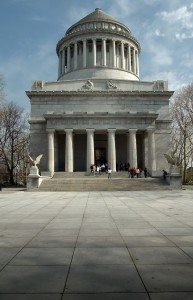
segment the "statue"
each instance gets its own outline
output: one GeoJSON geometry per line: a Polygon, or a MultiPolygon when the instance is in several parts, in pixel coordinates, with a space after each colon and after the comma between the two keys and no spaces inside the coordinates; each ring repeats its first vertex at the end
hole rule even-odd
{"type": "Polygon", "coordinates": [[[91,80],[87,80],[87,81],[82,87],[82,89],[88,90],[92,90],[94,86],[92,81],[91,80]]]}
{"type": "Polygon", "coordinates": [[[33,166],[38,167],[36,166],[40,163],[41,157],[42,159],[43,154],[39,154],[41,155],[37,156],[35,160],[29,155],[28,156],[29,159],[33,166]]]}
{"type": "Polygon", "coordinates": [[[107,83],[107,88],[110,89],[117,89],[117,86],[111,81],[113,80],[108,80],[107,83]]]}
{"type": "Polygon", "coordinates": [[[41,177],[39,174],[39,170],[37,166],[40,162],[41,158],[42,158],[43,154],[40,155],[35,158],[37,159],[33,159],[29,154],[28,157],[32,165],[30,168],[30,173],[27,177],[27,188],[28,190],[32,189],[37,188],[40,186],[41,182],[42,182],[41,177]]]}
{"type": "Polygon", "coordinates": [[[29,154],[28,157],[32,165],[30,168],[30,175],[35,176],[33,175],[38,176],[39,176],[39,170],[37,166],[40,162],[41,158],[42,158],[43,154],[40,155],[35,158],[37,159],[33,159],[29,154]]]}
{"type": "Polygon", "coordinates": [[[179,171],[180,161],[178,157],[171,157],[170,155],[166,154],[164,154],[164,158],[165,157],[167,161],[170,166],[170,174],[175,173],[179,173],[179,171]]]}

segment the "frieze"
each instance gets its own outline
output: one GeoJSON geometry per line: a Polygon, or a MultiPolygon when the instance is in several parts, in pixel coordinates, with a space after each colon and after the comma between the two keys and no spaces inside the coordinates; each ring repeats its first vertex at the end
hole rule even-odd
{"type": "Polygon", "coordinates": [[[47,129],[52,128],[56,130],[62,130],[66,127],[76,129],[85,129],[89,127],[92,128],[101,129],[108,128],[114,126],[118,129],[122,129],[127,128],[130,126],[144,129],[155,121],[150,118],[143,117],[139,118],[98,118],[100,119],[92,118],[84,119],[86,118],[75,118],[77,119],[69,118],[65,118],[47,119],[47,129]]]}

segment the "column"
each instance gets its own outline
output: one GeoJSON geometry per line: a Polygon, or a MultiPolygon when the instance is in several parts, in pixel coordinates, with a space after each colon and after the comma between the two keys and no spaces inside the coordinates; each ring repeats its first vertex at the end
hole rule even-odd
{"type": "Polygon", "coordinates": [[[113,55],[112,59],[113,63],[113,67],[116,67],[116,43],[115,45],[116,41],[114,40],[112,40],[112,57],[113,55]]]}
{"type": "Polygon", "coordinates": [[[106,39],[102,39],[102,65],[105,66],[106,66],[106,39]]]}
{"type": "Polygon", "coordinates": [[[139,53],[140,52],[136,51],[136,73],[139,77],[139,53]]]}
{"type": "Polygon", "coordinates": [[[86,62],[87,58],[86,52],[87,50],[87,41],[85,40],[83,40],[83,68],[86,68],[87,64],[86,62]]]}
{"type": "Polygon", "coordinates": [[[74,69],[77,69],[77,62],[78,64],[77,57],[77,42],[75,42],[74,45],[74,69]]]}
{"type": "Polygon", "coordinates": [[[116,129],[108,129],[108,165],[114,173],[115,171],[116,173],[116,152],[115,135],[116,129]]]}
{"type": "Polygon", "coordinates": [[[124,44],[125,43],[121,42],[121,68],[125,69],[125,65],[124,52],[124,44]]]}
{"type": "Polygon", "coordinates": [[[60,51],[59,53],[58,60],[59,58],[58,65],[58,77],[62,76],[61,75],[61,69],[62,61],[61,63],[62,56],[60,51]]]}
{"type": "Polygon", "coordinates": [[[155,138],[154,129],[149,129],[147,130],[148,134],[148,169],[151,175],[152,175],[155,170],[156,172],[156,163],[155,146],[155,138]]]}
{"type": "Polygon", "coordinates": [[[136,74],[136,61],[135,54],[135,50],[133,47],[133,73],[136,74]]]}
{"type": "Polygon", "coordinates": [[[127,163],[130,163],[130,135],[128,131],[126,134],[127,139],[126,143],[127,141],[127,163]]]}
{"type": "Polygon", "coordinates": [[[63,49],[62,52],[62,69],[61,74],[63,75],[65,72],[65,49],[63,49]]]}
{"type": "Polygon", "coordinates": [[[67,48],[67,72],[71,71],[70,70],[70,44],[67,48]]]}
{"type": "Polygon", "coordinates": [[[129,158],[130,167],[137,167],[137,148],[136,137],[136,133],[137,129],[129,129],[129,148],[128,152],[129,158]]]}
{"type": "Polygon", "coordinates": [[[73,129],[65,129],[66,135],[66,139],[65,156],[65,171],[68,172],[73,172],[73,129]]]}
{"type": "Polygon", "coordinates": [[[90,166],[94,164],[95,160],[94,159],[94,129],[86,129],[87,135],[87,172],[91,171],[90,170],[90,166]]]}
{"type": "Polygon", "coordinates": [[[48,170],[51,174],[51,176],[53,176],[54,170],[54,130],[47,130],[48,134],[48,170]]]}
{"type": "Polygon", "coordinates": [[[93,66],[96,66],[96,39],[91,40],[93,41],[93,66]]]}
{"type": "Polygon", "coordinates": [[[128,43],[128,69],[131,73],[131,47],[128,43]]]}

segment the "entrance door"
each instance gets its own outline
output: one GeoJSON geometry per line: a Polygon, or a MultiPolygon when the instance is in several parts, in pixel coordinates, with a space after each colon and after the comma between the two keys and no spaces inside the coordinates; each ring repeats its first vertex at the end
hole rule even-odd
{"type": "Polygon", "coordinates": [[[95,164],[97,165],[101,165],[106,163],[107,162],[106,157],[106,148],[95,148],[95,164]]]}

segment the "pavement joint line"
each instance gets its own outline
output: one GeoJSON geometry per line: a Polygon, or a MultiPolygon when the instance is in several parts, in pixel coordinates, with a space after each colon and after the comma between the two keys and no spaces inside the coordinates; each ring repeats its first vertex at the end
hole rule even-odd
{"type": "MultiPolygon", "coordinates": [[[[118,231],[125,246],[132,261],[138,275],[143,285],[149,299],[151,300],[151,298],[144,282],[140,274],[136,265],[130,252],[129,249],[126,244],[124,239],[123,238],[117,225],[115,221],[115,220],[111,214],[111,213],[103,195],[102,195],[104,202],[108,210],[110,215],[111,215],[111,217],[113,220],[118,231]]],[[[120,201],[126,206],[121,200],[118,201],[120,201]]]]}
{"type": "MultiPolygon", "coordinates": [[[[64,287],[62,292],[61,299],[62,300],[63,296],[65,293],[66,288],[68,279],[70,272],[71,267],[74,256],[74,255],[76,248],[80,232],[82,226],[85,213],[87,206],[88,201],[90,194],[90,192],[88,192],[87,197],[86,204],[84,208],[84,213],[83,211],[82,219],[78,232],[74,247],[70,263],[68,269],[67,275],[65,280],[64,287]]],[[[79,193],[77,193],[77,198],[79,195],[79,193]]]]}

